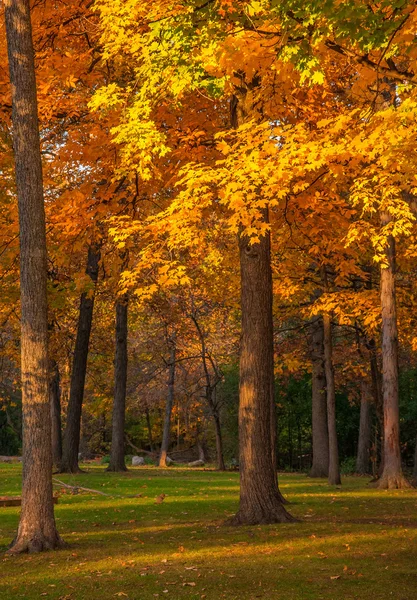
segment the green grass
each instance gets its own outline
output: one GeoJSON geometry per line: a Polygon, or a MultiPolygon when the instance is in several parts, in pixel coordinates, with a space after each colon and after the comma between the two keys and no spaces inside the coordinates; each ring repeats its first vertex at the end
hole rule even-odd
{"type": "MultiPolygon", "coordinates": [[[[159,470],[151,467],[134,469],[123,475],[105,473],[102,467],[89,468],[89,473],[77,476],[59,476],[64,481],[118,495],[143,494],[142,498],[111,498],[88,494],[62,495],[56,509],[58,528],[70,547],[59,552],[11,557],[0,553],[0,598],[6,600],[45,598],[52,600],[168,599],[249,600],[258,598],[277,600],[354,600],[413,600],[417,598],[417,491],[411,490],[387,492],[369,488],[364,478],[345,478],[341,489],[332,489],[325,482],[298,475],[282,475],[280,479],[282,491],[292,503],[289,510],[303,521],[289,525],[233,528],[223,526],[222,521],[236,510],[238,502],[238,474],[186,469],[159,470]],[[155,504],[155,497],[163,492],[167,496],[162,504],[155,504]]],[[[0,550],[4,550],[12,538],[18,523],[18,508],[0,508],[0,550]]],[[[0,465],[0,495],[19,494],[20,465],[0,465]]]]}

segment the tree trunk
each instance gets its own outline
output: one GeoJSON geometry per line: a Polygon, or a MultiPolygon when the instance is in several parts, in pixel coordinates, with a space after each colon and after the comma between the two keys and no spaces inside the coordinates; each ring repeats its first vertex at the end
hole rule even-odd
{"type": "Polygon", "coordinates": [[[20,251],[21,348],[22,403],[23,409],[23,475],[21,512],[17,534],[10,548],[10,553],[35,552],[61,547],[62,542],[57,531],[54,515],[52,484],[51,421],[49,386],[47,295],[47,256],[42,171],[37,110],[36,86],[29,0],[4,0],[10,77],[12,92],[12,115],[16,181],[19,215],[20,251]]]}
{"type": "Polygon", "coordinates": [[[204,464],[206,461],[206,456],[204,448],[204,443],[203,443],[198,434],[196,445],[197,445],[198,455],[198,460],[202,461],[204,464]]]}
{"type": "Polygon", "coordinates": [[[81,419],[89,345],[93,314],[95,290],[98,277],[100,251],[97,246],[93,245],[88,248],[88,257],[86,273],[90,276],[93,284],[93,290],[89,293],[85,292],[81,295],[77,333],[72,367],[69,399],[67,413],[67,418],[64,438],[63,455],[61,467],[61,473],[76,473],[81,471],[78,465],[78,458],[80,438],[81,419]]]}
{"type": "Polygon", "coordinates": [[[363,379],[361,382],[361,395],[360,418],[359,436],[356,466],[356,472],[359,474],[370,474],[370,460],[372,424],[372,405],[368,393],[366,383],[363,379]]]}
{"type": "Polygon", "coordinates": [[[61,415],[61,400],[60,377],[59,368],[56,360],[50,361],[51,368],[50,391],[51,413],[51,417],[52,423],[51,427],[52,437],[52,457],[53,469],[59,473],[62,457],[62,438],[61,415]]]}
{"type": "Polygon", "coordinates": [[[127,350],[128,332],[128,304],[127,297],[116,302],[116,337],[115,342],[114,393],[112,423],[112,438],[110,456],[110,460],[108,471],[120,472],[127,471],[125,463],[125,447],[124,438],[127,374],[128,354],[127,350]]]}
{"type": "Polygon", "coordinates": [[[310,352],[312,364],[312,464],[309,477],[327,478],[329,473],[329,442],[327,416],[326,381],[324,365],[324,340],[323,321],[319,316],[312,325],[313,328],[310,343],[310,352]]]}
{"type": "Polygon", "coordinates": [[[337,435],[336,422],[335,387],[333,362],[332,335],[331,318],[329,314],[323,314],[325,371],[326,381],[327,414],[329,445],[329,473],[328,480],[330,485],[341,485],[337,435]]]}
{"type": "MultiPolygon", "coordinates": [[[[389,236],[387,241],[386,254],[386,264],[381,266],[380,296],[381,300],[382,324],[382,371],[384,418],[384,468],[378,483],[378,487],[384,489],[398,489],[410,486],[402,472],[399,432],[399,402],[398,363],[398,339],[395,284],[395,242],[393,237],[389,236]]],[[[381,225],[386,226],[392,218],[385,213],[381,217],[381,225]]]]}
{"type": "Polygon", "coordinates": [[[171,341],[171,348],[169,368],[168,387],[165,410],[165,414],[163,434],[161,448],[159,463],[159,467],[167,467],[167,462],[166,462],[170,441],[171,418],[174,399],[175,373],[176,365],[176,350],[175,337],[171,341]]]}
{"type": "MultiPolygon", "coordinates": [[[[274,380],[273,363],[272,281],[270,247],[270,236],[266,233],[257,244],[251,244],[246,236],[241,236],[239,242],[241,277],[241,297],[242,327],[240,359],[239,442],[240,504],[237,514],[230,520],[230,524],[261,524],[294,521],[293,517],[287,512],[282,503],[277,484],[277,478],[272,459],[271,434],[271,392],[274,380]]],[[[264,221],[268,220],[267,210],[264,221]]]]}

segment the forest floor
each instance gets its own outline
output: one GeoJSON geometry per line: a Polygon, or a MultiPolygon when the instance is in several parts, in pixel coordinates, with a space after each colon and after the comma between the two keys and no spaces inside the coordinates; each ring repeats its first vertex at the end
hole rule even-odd
{"type": "MultiPolygon", "coordinates": [[[[291,502],[288,509],[302,521],[296,524],[237,528],[226,527],[221,523],[238,508],[238,473],[221,473],[210,470],[135,468],[123,475],[105,473],[103,468],[87,466],[88,474],[58,477],[69,484],[101,490],[114,498],[83,493],[76,495],[62,494],[56,507],[56,516],[60,533],[69,544],[68,549],[40,555],[6,556],[4,552],[18,525],[18,508],[0,508],[0,599],[5,600],[25,599],[70,600],[108,600],[117,598],[131,600],[177,599],[238,600],[339,600],[413,600],[417,598],[417,490],[381,491],[369,487],[367,478],[345,477],[341,489],[330,488],[326,482],[292,474],[280,476],[281,489],[291,502]],[[155,497],[162,493],[167,495],[161,504],[155,504],[155,497]],[[142,498],[119,498],[134,494],[142,494],[142,498]]],[[[0,464],[0,495],[18,495],[21,466],[0,464]]]]}

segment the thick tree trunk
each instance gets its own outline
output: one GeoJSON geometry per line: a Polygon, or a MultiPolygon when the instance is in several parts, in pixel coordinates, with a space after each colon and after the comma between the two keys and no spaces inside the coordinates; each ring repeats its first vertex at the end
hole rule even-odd
{"type": "MultiPolygon", "coordinates": [[[[395,242],[393,237],[389,236],[387,241],[386,254],[386,264],[381,266],[380,296],[381,300],[382,324],[382,372],[384,416],[384,468],[378,483],[378,487],[384,489],[398,489],[410,486],[402,472],[399,431],[399,407],[398,358],[398,339],[395,286],[395,242]]],[[[383,226],[388,224],[391,219],[389,215],[383,214],[380,221],[383,226]]]]}
{"type": "Polygon", "coordinates": [[[323,317],[324,341],[325,374],[326,378],[327,417],[329,442],[329,471],[328,480],[330,485],[340,485],[341,482],[340,473],[336,419],[335,387],[333,361],[332,336],[331,318],[329,314],[325,314],[323,317]]]}
{"type": "Polygon", "coordinates": [[[110,456],[110,460],[108,471],[120,472],[127,471],[125,463],[125,446],[124,439],[127,374],[128,354],[127,350],[128,332],[128,306],[127,297],[116,302],[116,332],[115,347],[114,380],[114,394],[112,420],[112,438],[110,456]]]}
{"type": "Polygon", "coordinates": [[[360,417],[360,421],[356,470],[357,474],[370,474],[370,460],[372,424],[372,404],[369,397],[366,382],[362,380],[361,383],[361,394],[360,417]]]}
{"type": "MultiPolygon", "coordinates": [[[[270,253],[270,236],[266,233],[257,244],[250,244],[248,238],[241,236],[239,242],[240,255],[242,328],[240,358],[239,444],[240,502],[238,513],[228,522],[235,525],[286,522],[295,520],[283,507],[277,484],[277,478],[272,459],[271,434],[271,392],[274,378],[273,365],[272,279],[270,253]]],[[[267,222],[267,211],[264,218],[267,222]]]]}
{"type": "Polygon", "coordinates": [[[176,357],[176,348],[175,339],[171,339],[171,349],[169,366],[168,387],[166,400],[164,426],[159,463],[159,467],[166,467],[168,462],[166,462],[170,441],[171,418],[174,399],[175,383],[176,357]]]}
{"type": "Polygon", "coordinates": [[[310,352],[312,364],[312,466],[309,475],[310,477],[327,478],[329,473],[329,442],[327,416],[326,381],[324,365],[324,339],[323,322],[321,318],[317,318],[312,325],[312,332],[310,342],[310,352]]]}
{"type": "Polygon", "coordinates": [[[95,288],[98,277],[100,251],[97,246],[89,246],[86,272],[90,277],[93,283],[93,290],[88,293],[84,292],[81,296],[76,340],[72,367],[69,398],[61,467],[61,473],[74,473],[81,472],[78,463],[82,407],[84,392],[89,345],[93,315],[95,288]]]}
{"type": "Polygon", "coordinates": [[[37,111],[36,86],[29,0],[4,0],[10,77],[12,89],[12,117],[19,219],[20,245],[21,342],[21,361],[23,424],[23,478],[21,514],[17,533],[9,552],[38,552],[59,547],[63,544],[57,532],[54,515],[52,485],[51,421],[49,387],[47,296],[47,257],[42,172],[37,111]]]}
{"type": "Polygon", "coordinates": [[[52,451],[52,455],[53,469],[59,472],[62,458],[62,438],[61,415],[61,399],[60,376],[58,364],[55,360],[50,361],[51,368],[50,377],[50,391],[51,413],[52,451]]]}

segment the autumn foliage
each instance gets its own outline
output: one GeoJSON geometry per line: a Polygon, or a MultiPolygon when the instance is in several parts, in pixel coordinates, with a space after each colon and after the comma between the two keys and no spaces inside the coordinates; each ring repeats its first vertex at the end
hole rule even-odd
{"type": "MultiPolygon", "coordinates": [[[[408,486],[402,470],[399,407],[399,373],[415,365],[417,300],[414,286],[417,252],[417,89],[416,3],[384,1],[370,5],[360,1],[238,0],[104,0],[52,3],[47,0],[31,4],[44,187],[48,257],[49,353],[59,375],[59,394],[65,431],[71,431],[76,339],[81,335],[83,306],[89,303],[91,335],[87,335],[76,431],[83,419],[81,446],[76,442],[70,471],[78,468],[78,453],[108,453],[113,389],[123,389],[122,434],[113,428],[123,454],[140,446],[157,458],[165,424],[168,453],[192,449],[215,458],[220,469],[226,466],[223,423],[237,418],[236,398],[227,392],[227,382],[240,357],[240,460],[235,446],[231,455],[241,465],[241,522],[289,521],[276,482],[276,416],[293,381],[313,380],[324,418],[325,453],[330,451],[330,484],[339,483],[336,394],[344,392],[352,406],[370,400],[375,435],[366,442],[364,471],[373,473],[382,488],[408,486]],[[261,449],[253,459],[268,481],[256,484],[273,490],[266,506],[245,513],[242,506],[253,505],[245,474],[248,448],[261,435],[268,457],[261,470],[261,449]],[[115,314],[125,308],[128,329],[124,387],[115,385],[113,367],[115,314]],[[94,277],[88,264],[93,251],[97,259],[94,277]],[[314,373],[325,383],[319,388],[314,373]]],[[[13,165],[10,84],[5,68],[0,71],[0,290],[2,403],[10,421],[19,396],[19,235],[13,165]]],[[[6,65],[6,39],[0,35],[1,64],[6,65]]]]}

